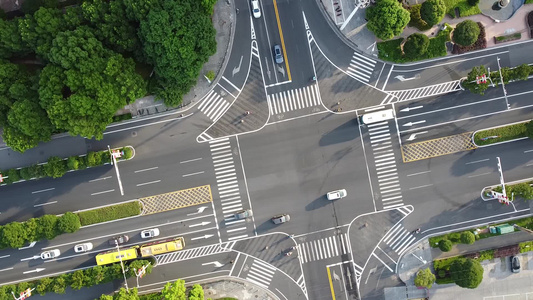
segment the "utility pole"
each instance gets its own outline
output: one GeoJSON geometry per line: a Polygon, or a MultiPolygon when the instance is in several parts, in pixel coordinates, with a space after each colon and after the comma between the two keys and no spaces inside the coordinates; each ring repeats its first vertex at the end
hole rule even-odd
{"type": "Polygon", "coordinates": [[[122,259],[122,254],[121,256],[119,245],[117,240],[115,239],[116,246],[118,251],[118,254],[122,270],[124,279],[125,280],[125,284],[127,292],[129,293],[129,289],[125,272],[124,265],[122,259]]]}
{"type": "Polygon", "coordinates": [[[116,154],[120,155],[119,153],[115,154],[110,148],[109,144],[107,147],[111,157],[111,164],[114,165],[116,173],[120,191],[122,196],[124,195],[123,187],[121,181],[117,163],[116,158],[116,154]]]}
{"type": "Polygon", "coordinates": [[[505,86],[502,74],[501,72],[500,59],[501,58],[497,57],[497,62],[498,64],[500,77],[503,90],[504,94],[505,102],[506,100],[507,110],[511,109],[510,108],[510,107],[507,96],[507,92],[505,86]]]}

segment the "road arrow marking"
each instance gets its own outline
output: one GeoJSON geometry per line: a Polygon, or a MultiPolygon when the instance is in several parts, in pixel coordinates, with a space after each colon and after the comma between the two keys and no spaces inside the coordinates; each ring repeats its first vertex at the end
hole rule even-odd
{"type": "Polygon", "coordinates": [[[423,106],[418,106],[414,107],[409,107],[399,110],[402,112],[408,112],[412,110],[423,108],[423,106]]]}
{"type": "Polygon", "coordinates": [[[418,132],[410,135],[410,136],[407,140],[407,141],[411,141],[415,139],[418,134],[423,134],[428,132],[426,131],[422,131],[424,132],[418,132]]]}
{"type": "Polygon", "coordinates": [[[238,73],[240,70],[243,58],[243,56],[241,56],[240,61],[238,66],[233,68],[232,75],[233,78],[237,72],[238,73]]]}
{"type": "Polygon", "coordinates": [[[212,235],[205,235],[203,236],[198,237],[194,238],[191,238],[191,240],[206,239],[214,236],[212,235]]]}
{"type": "Polygon", "coordinates": [[[190,225],[188,226],[191,227],[204,226],[211,223],[212,222],[202,222],[202,223],[190,225]]]}
{"type": "Polygon", "coordinates": [[[351,291],[353,288],[352,277],[351,279],[352,275],[349,269],[347,271],[347,276],[349,280],[350,286],[351,291]]]}
{"type": "Polygon", "coordinates": [[[422,121],[410,122],[409,122],[403,125],[404,126],[408,126],[408,127],[418,124],[424,123],[427,121],[425,120],[420,120],[422,121]]]}
{"type": "Polygon", "coordinates": [[[206,208],[207,210],[207,206],[201,206],[203,207],[199,207],[197,212],[188,214],[186,215],[189,216],[199,214],[201,214],[206,208]]]}
{"type": "Polygon", "coordinates": [[[268,61],[266,57],[265,58],[265,64],[267,68],[267,74],[270,81],[271,79],[271,70],[270,72],[268,61]]]}
{"type": "Polygon", "coordinates": [[[32,257],[21,259],[21,261],[31,260],[40,258],[40,255],[37,255],[32,257]]]}
{"type": "Polygon", "coordinates": [[[37,269],[24,272],[22,273],[25,274],[37,272],[40,272],[45,270],[45,268],[37,268],[37,269]]]}
{"type": "Polygon", "coordinates": [[[402,75],[398,75],[393,78],[395,78],[403,82],[403,81],[407,81],[417,79],[421,78],[420,77],[419,73],[414,76],[409,78],[406,78],[402,75]]]}
{"type": "Polygon", "coordinates": [[[19,250],[31,248],[34,246],[35,246],[36,242],[37,241],[35,241],[31,242],[28,246],[24,247],[18,248],[19,250]]]}
{"type": "Polygon", "coordinates": [[[213,264],[216,266],[214,267],[220,267],[224,266],[224,265],[217,261],[213,261],[215,262],[203,263],[202,266],[213,264]]]}

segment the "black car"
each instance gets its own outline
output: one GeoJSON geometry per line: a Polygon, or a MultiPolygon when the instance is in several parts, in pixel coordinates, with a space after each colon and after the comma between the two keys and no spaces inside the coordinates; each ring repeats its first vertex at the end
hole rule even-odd
{"type": "Polygon", "coordinates": [[[520,261],[519,257],[515,256],[511,256],[511,269],[513,273],[519,273],[520,271],[521,266],[520,265],[520,261]]]}
{"type": "Polygon", "coordinates": [[[129,237],[126,235],[119,235],[121,236],[114,237],[108,241],[109,245],[114,246],[118,244],[118,245],[126,243],[129,241],[129,237]]]}

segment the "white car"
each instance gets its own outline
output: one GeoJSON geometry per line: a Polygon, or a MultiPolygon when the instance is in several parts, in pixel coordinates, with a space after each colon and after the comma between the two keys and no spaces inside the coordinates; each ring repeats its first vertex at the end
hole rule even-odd
{"type": "Polygon", "coordinates": [[[55,249],[51,250],[45,251],[41,253],[41,257],[43,260],[55,258],[59,256],[60,254],[60,250],[58,249],[55,249]]]}
{"type": "Polygon", "coordinates": [[[341,190],[334,191],[327,193],[327,199],[330,200],[335,200],[340,199],[344,197],[346,197],[347,193],[345,189],[341,189],[341,190]]]}
{"type": "Polygon", "coordinates": [[[141,233],[141,238],[145,239],[150,238],[156,237],[159,236],[160,232],[158,228],[155,228],[151,229],[143,230],[141,233]]]}
{"type": "Polygon", "coordinates": [[[261,16],[261,12],[259,6],[259,1],[257,0],[251,0],[253,16],[256,18],[260,18],[261,16]]]}
{"type": "Polygon", "coordinates": [[[85,243],[83,243],[81,244],[75,245],[74,250],[76,253],[80,253],[88,251],[93,249],[93,244],[89,242],[85,243]]]}

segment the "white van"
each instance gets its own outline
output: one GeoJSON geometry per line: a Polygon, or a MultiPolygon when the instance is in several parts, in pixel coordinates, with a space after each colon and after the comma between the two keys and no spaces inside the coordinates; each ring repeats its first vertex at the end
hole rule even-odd
{"type": "Polygon", "coordinates": [[[394,117],[394,113],[393,109],[387,109],[389,110],[384,110],[365,114],[360,117],[360,121],[362,125],[366,124],[370,124],[387,120],[393,119],[394,117]]]}

